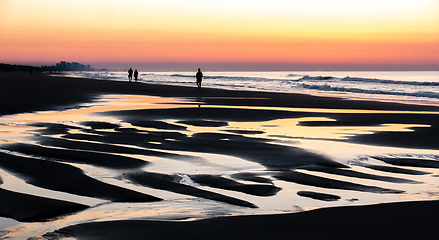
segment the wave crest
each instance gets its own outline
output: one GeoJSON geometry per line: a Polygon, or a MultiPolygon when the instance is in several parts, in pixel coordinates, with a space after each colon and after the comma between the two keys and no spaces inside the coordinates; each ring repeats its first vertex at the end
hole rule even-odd
{"type": "Polygon", "coordinates": [[[421,97],[434,98],[439,99],[439,93],[425,91],[413,92],[414,93],[408,92],[396,92],[381,90],[372,90],[355,88],[337,87],[333,87],[327,84],[321,85],[311,85],[302,83],[298,85],[303,88],[308,89],[324,91],[344,92],[357,93],[372,94],[391,95],[400,96],[421,97]]]}
{"type": "Polygon", "coordinates": [[[410,81],[406,81],[388,80],[384,79],[366,78],[349,77],[349,76],[342,78],[338,78],[330,76],[310,76],[306,75],[299,79],[299,81],[316,81],[333,80],[343,82],[356,82],[369,83],[390,84],[404,85],[423,86],[439,86],[439,82],[428,82],[410,81]]]}

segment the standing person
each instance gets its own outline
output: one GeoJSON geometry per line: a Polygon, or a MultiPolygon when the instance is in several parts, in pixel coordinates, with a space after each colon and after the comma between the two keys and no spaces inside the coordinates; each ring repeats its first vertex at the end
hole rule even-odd
{"type": "Polygon", "coordinates": [[[201,72],[200,68],[198,68],[198,72],[196,74],[197,83],[198,89],[201,89],[201,84],[203,76],[202,72],[201,72]]]}
{"type": "Polygon", "coordinates": [[[137,69],[135,69],[134,74],[135,82],[137,82],[138,77],[138,73],[137,69]]]}
{"type": "Polygon", "coordinates": [[[129,82],[131,82],[133,73],[133,71],[131,67],[128,71],[128,74],[129,82]]]}

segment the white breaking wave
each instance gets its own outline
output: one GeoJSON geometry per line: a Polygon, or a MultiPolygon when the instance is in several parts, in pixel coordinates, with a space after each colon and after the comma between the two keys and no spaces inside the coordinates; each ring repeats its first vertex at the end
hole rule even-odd
{"type": "Polygon", "coordinates": [[[394,91],[376,90],[372,90],[355,88],[335,87],[331,87],[331,86],[327,84],[321,85],[310,85],[301,83],[300,86],[307,89],[311,89],[323,91],[330,91],[334,92],[334,91],[338,92],[355,93],[376,94],[387,95],[406,96],[417,97],[434,98],[439,99],[439,93],[435,92],[401,92],[394,91]]]}
{"type": "Polygon", "coordinates": [[[307,80],[312,81],[312,80],[316,81],[333,80],[340,81],[355,82],[359,82],[366,83],[364,82],[372,83],[393,84],[409,85],[426,86],[439,86],[439,82],[430,82],[408,81],[404,81],[390,80],[380,79],[366,78],[348,77],[350,76],[343,78],[337,78],[329,76],[317,76],[313,77],[307,76],[305,76],[298,80],[300,81],[307,80]]]}

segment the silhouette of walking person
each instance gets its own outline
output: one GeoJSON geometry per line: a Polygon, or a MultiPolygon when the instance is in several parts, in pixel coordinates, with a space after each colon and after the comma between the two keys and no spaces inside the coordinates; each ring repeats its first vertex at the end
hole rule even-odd
{"type": "Polygon", "coordinates": [[[134,78],[136,83],[138,78],[138,73],[137,69],[135,69],[134,74],[134,78]]]}
{"type": "Polygon", "coordinates": [[[129,82],[131,82],[133,73],[133,71],[131,67],[128,71],[128,76],[129,82]]]}
{"type": "Polygon", "coordinates": [[[198,68],[198,72],[196,73],[196,77],[198,89],[201,89],[201,84],[203,76],[203,75],[200,68],[198,68]]]}

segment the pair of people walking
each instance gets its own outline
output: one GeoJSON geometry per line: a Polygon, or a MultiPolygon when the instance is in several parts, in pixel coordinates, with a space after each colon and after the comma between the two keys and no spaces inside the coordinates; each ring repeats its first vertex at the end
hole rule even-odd
{"type": "Polygon", "coordinates": [[[131,67],[128,71],[128,76],[129,82],[131,82],[133,77],[133,73],[134,74],[135,82],[137,82],[138,76],[138,72],[136,68],[134,72],[133,71],[131,67]]]}

